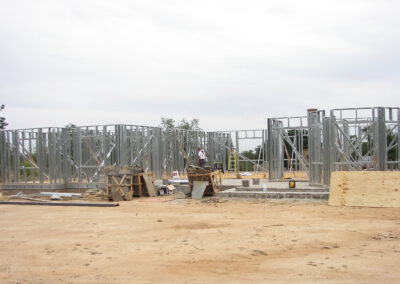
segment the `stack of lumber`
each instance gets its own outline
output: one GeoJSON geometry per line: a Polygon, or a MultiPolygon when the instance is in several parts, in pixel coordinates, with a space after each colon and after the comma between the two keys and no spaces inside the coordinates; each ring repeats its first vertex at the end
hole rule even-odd
{"type": "Polygon", "coordinates": [[[133,197],[142,197],[140,196],[152,197],[156,195],[155,186],[154,187],[153,177],[151,173],[145,173],[142,167],[136,166],[127,166],[123,167],[117,166],[109,166],[103,169],[106,176],[106,194],[109,200],[117,201],[126,200],[132,200],[133,197]]]}
{"type": "Polygon", "coordinates": [[[400,171],[339,171],[332,173],[331,178],[329,201],[329,205],[340,206],[354,206],[377,207],[400,207],[400,171]]]}

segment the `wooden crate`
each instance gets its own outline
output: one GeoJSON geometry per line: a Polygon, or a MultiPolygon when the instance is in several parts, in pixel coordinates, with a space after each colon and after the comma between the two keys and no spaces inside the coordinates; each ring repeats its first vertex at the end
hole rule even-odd
{"type": "Polygon", "coordinates": [[[193,182],[196,181],[206,181],[208,182],[208,186],[206,188],[204,192],[204,196],[215,196],[216,192],[222,189],[222,185],[221,172],[217,171],[213,171],[215,172],[203,173],[188,173],[188,180],[190,189],[190,193],[192,192],[193,188],[193,182]]]}
{"type": "Polygon", "coordinates": [[[110,174],[106,176],[106,194],[109,200],[119,201],[124,200],[132,200],[133,194],[133,187],[132,189],[133,181],[133,176],[128,174],[110,174]]]}
{"type": "Polygon", "coordinates": [[[108,173],[106,181],[106,194],[109,200],[119,201],[124,200],[132,200],[133,197],[152,197],[156,195],[155,188],[153,180],[153,173],[136,173],[130,174],[108,173]]]}

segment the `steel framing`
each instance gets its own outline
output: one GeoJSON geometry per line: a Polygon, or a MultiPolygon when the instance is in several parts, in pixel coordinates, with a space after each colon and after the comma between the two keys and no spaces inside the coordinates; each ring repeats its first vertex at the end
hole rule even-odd
{"type": "Polygon", "coordinates": [[[0,140],[0,166],[3,189],[46,189],[104,187],[105,183],[103,168],[110,165],[139,165],[147,171],[152,171],[156,178],[160,178],[174,170],[184,171],[187,166],[185,158],[178,145],[179,143],[192,161],[196,161],[198,147],[204,148],[211,164],[215,161],[226,161],[226,155],[225,146],[228,140],[228,135],[223,133],[192,131],[177,129],[166,131],[156,127],[117,124],[119,125],[104,125],[63,128],[39,128],[1,131],[0,140]]]}
{"type": "Polygon", "coordinates": [[[237,163],[241,161],[254,165],[256,170],[268,171],[270,180],[282,179],[285,170],[306,172],[310,183],[316,185],[329,184],[331,172],[342,170],[400,170],[400,107],[366,107],[364,108],[346,108],[329,110],[330,117],[325,116],[325,111],[313,109],[307,110],[307,116],[291,117],[269,118],[267,129],[242,130],[210,132],[177,129],[165,130],[155,127],[132,125],[103,125],[66,128],[39,128],[12,130],[4,130],[0,132],[0,170],[3,188],[10,189],[38,188],[42,189],[104,187],[105,180],[102,168],[109,165],[131,165],[136,164],[154,173],[157,179],[176,170],[184,172],[188,165],[181,148],[185,151],[192,162],[196,160],[198,147],[204,148],[211,165],[220,161],[226,170],[230,150],[234,148],[240,153],[240,141],[251,139],[259,142],[261,149],[258,160],[251,160],[240,154],[237,163]]]}
{"type": "Polygon", "coordinates": [[[299,117],[288,117],[268,118],[268,148],[269,180],[277,180],[282,178],[284,174],[284,166],[286,161],[286,164],[289,171],[304,171],[309,173],[309,164],[306,152],[305,142],[308,141],[308,123],[306,115],[299,117]]]}
{"type": "MultiPolygon", "coordinates": [[[[217,133],[223,133],[228,135],[227,139],[227,143],[222,147],[226,149],[228,156],[230,149],[235,149],[238,154],[236,161],[236,168],[239,169],[240,162],[245,162],[246,171],[248,171],[250,165],[256,172],[261,171],[266,171],[267,167],[267,129],[248,129],[246,130],[241,130],[221,131],[217,133]],[[242,154],[240,152],[241,146],[241,142],[245,141],[250,140],[257,141],[260,147],[260,150],[257,159],[250,159],[242,154]]],[[[223,160],[223,165],[227,167],[227,160],[223,160]]]]}
{"type": "Polygon", "coordinates": [[[268,119],[268,143],[269,165],[269,180],[276,180],[283,177],[284,163],[295,166],[287,166],[287,170],[301,170],[307,173],[310,184],[321,185],[329,185],[331,172],[347,170],[400,170],[400,108],[394,107],[366,107],[364,108],[352,108],[334,109],[330,111],[330,117],[325,117],[325,111],[313,109],[308,110],[307,117],[295,117],[273,118],[268,119]],[[302,141],[307,136],[308,146],[308,156],[304,154],[305,147],[296,141],[302,141]],[[292,153],[291,157],[286,157],[288,152],[292,153]],[[292,122],[297,119],[297,124],[292,122]],[[301,133],[301,139],[297,138],[301,133]]]}
{"type": "Polygon", "coordinates": [[[365,108],[355,108],[335,109],[331,110],[329,118],[325,118],[324,125],[324,144],[325,148],[324,159],[324,170],[325,174],[322,182],[329,185],[330,179],[330,172],[340,170],[376,170],[383,171],[400,169],[400,108],[382,107],[367,107],[365,108]]]}

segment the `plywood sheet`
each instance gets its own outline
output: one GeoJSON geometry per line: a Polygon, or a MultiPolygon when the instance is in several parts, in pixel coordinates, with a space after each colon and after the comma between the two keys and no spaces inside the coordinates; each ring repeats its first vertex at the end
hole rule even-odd
{"type": "Polygon", "coordinates": [[[150,197],[155,197],[156,195],[156,190],[154,185],[153,182],[152,176],[144,174],[143,177],[144,181],[146,185],[147,190],[150,197]]]}
{"type": "Polygon", "coordinates": [[[193,188],[191,196],[192,196],[192,199],[200,199],[203,197],[204,193],[205,190],[208,184],[208,182],[206,181],[193,181],[193,188]]]}
{"type": "Polygon", "coordinates": [[[340,206],[354,206],[377,207],[400,207],[400,172],[398,171],[388,172],[372,171],[346,172],[333,172],[331,178],[329,201],[329,205],[340,206]]]}

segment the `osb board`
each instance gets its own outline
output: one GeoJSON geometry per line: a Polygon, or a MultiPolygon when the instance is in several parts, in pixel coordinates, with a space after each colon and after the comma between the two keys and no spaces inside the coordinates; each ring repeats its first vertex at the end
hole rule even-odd
{"type": "Polygon", "coordinates": [[[390,172],[375,171],[355,172],[344,172],[333,172],[331,176],[331,180],[329,200],[329,205],[340,206],[353,206],[376,207],[400,207],[400,171],[390,172]]]}
{"type": "Polygon", "coordinates": [[[146,185],[149,197],[155,197],[156,195],[156,190],[154,185],[153,182],[152,176],[148,175],[144,174],[146,175],[143,175],[143,178],[146,185]]]}

